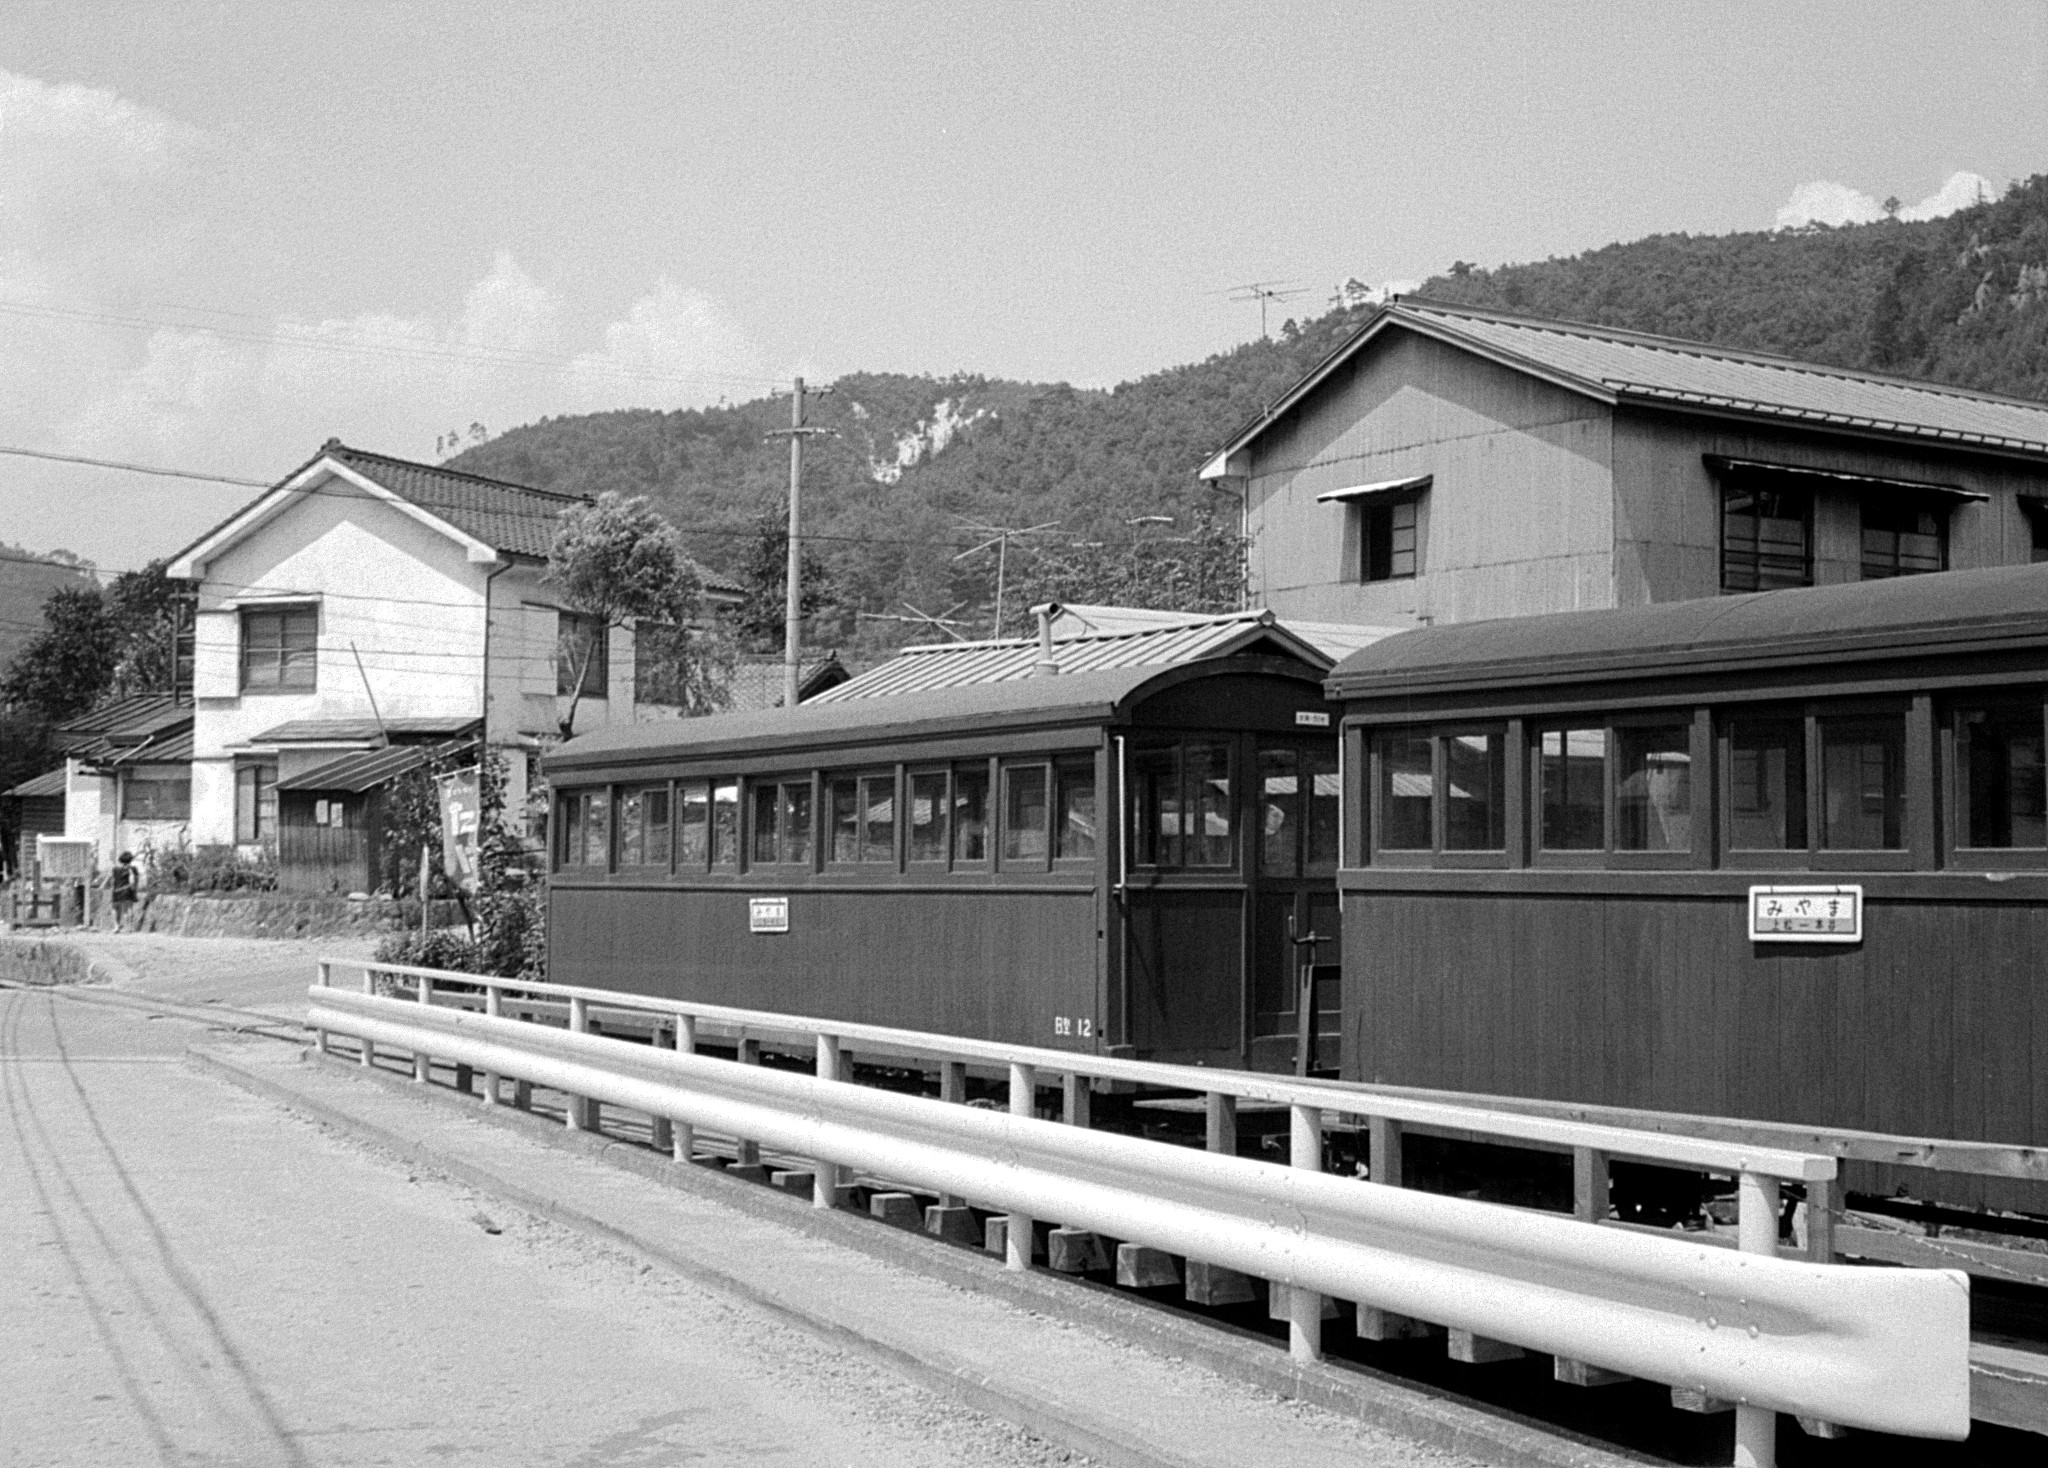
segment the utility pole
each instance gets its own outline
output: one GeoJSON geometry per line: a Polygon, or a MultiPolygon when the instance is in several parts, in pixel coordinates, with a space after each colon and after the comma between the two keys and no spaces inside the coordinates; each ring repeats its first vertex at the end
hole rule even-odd
{"type": "MultiPolygon", "coordinates": [[[[806,389],[803,377],[793,379],[791,427],[783,431],[790,439],[790,466],[787,544],[784,674],[784,708],[796,708],[800,678],[801,571],[800,510],[803,441],[805,436],[826,433],[831,430],[807,427],[804,422],[806,389]]],[[[817,389],[815,396],[827,395],[831,388],[817,389]]]]}

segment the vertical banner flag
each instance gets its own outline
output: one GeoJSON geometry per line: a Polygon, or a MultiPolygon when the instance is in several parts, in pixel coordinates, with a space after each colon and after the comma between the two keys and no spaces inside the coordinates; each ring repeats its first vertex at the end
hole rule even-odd
{"type": "Polygon", "coordinates": [[[473,893],[477,887],[479,872],[479,852],[478,843],[481,807],[478,771],[473,769],[438,778],[443,842],[444,871],[463,891],[473,893]]]}

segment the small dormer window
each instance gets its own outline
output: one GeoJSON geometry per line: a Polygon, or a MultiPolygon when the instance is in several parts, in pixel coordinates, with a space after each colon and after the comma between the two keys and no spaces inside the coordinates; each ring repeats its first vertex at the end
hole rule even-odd
{"type": "Polygon", "coordinates": [[[274,608],[244,608],[241,614],[241,649],[240,686],[244,692],[312,692],[317,687],[317,653],[318,607],[308,605],[274,608]]]}

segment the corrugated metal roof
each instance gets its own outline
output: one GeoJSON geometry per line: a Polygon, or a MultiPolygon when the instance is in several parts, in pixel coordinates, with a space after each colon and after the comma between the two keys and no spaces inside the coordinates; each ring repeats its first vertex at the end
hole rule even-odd
{"type": "Polygon", "coordinates": [[[0,793],[0,797],[27,799],[65,796],[67,787],[67,770],[61,767],[23,782],[12,788],[0,793]]]}
{"type": "MultiPolygon", "coordinates": [[[[1317,667],[1328,667],[1335,659],[1285,626],[1268,610],[1210,616],[1181,615],[1174,621],[1054,639],[1052,657],[1062,675],[1122,668],[1174,666],[1251,651],[1266,643],[1274,654],[1296,657],[1317,667]]],[[[1040,645],[1036,637],[995,641],[919,645],[906,648],[896,658],[810,700],[812,705],[893,696],[945,688],[1029,679],[1040,660],[1040,645]]]]}
{"type": "Polygon", "coordinates": [[[1411,297],[1385,304],[1347,341],[1237,435],[1212,460],[1212,464],[1252,442],[1341,364],[1388,329],[1409,328],[1608,401],[1631,401],[1809,423],[1908,438],[1975,445],[2048,457],[2048,404],[1961,389],[1930,382],[1841,369],[1779,356],[1612,328],[1489,312],[1411,297]]]}
{"type": "Polygon", "coordinates": [[[275,788],[280,791],[338,791],[355,794],[379,787],[426,763],[438,753],[437,747],[414,745],[389,747],[353,752],[287,779],[278,780],[275,788]]]}
{"type": "Polygon", "coordinates": [[[380,723],[371,718],[304,719],[292,720],[265,729],[249,738],[248,743],[254,745],[298,743],[334,743],[377,740],[385,733],[419,736],[453,736],[471,731],[479,722],[473,715],[429,718],[391,718],[380,723]]]}
{"type": "Polygon", "coordinates": [[[192,720],[193,704],[168,694],[143,694],[114,700],[58,726],[55,732],[62,735],[146,735],[168,726],[192,720]]]}
{"type": "Polygon", "coordinates": [[[2048,645],[2048,563],[1773,591],[1615,610],[1572,612],[1441,625],[1402,633],[1346,657],[1326,682],[1332,698],[1381,698],[1481,687],[1503,690],[1565,680],[1640,677],[1662,672],[1695,673],[1710,667],[1753,669],[1770,662],[1824,661],[1909,654],[1931,656],[1969,644],[2032,639],[2048,645]]]}
{"type": "Polygon", "coordinates": [[[167,763],[190,762],[194,751],[194,731],[189,721],[183,728],[158,734],[142,744],[124,747],[107,754],[96,761],[110,767],[146,763],[167,763]]]}

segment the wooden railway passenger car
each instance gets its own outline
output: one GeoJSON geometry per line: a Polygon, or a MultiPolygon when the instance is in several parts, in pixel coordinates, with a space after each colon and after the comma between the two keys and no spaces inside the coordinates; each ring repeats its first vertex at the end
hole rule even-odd
{"type": "MultiPolygon", "coordinates": [[[[1031,640],[921,649],[800,707],[609,729],[572,740],[546,762],[555,793],[549,972],[563,982],[979,1037],[1199,1063],[1287,1068],[1294,1063],[1296,933],[1336,934],[1337,746],[1321,684],[1332,660],[1265,612],[1065,638],[1050,648],[1057,674],[1036,673],[1047,653],[1031,640]]],[[[1332,1011],[1326,1063],[1337,1059],[1332,1011]]]]}
{"type": "Polygon", "coordinates": [[[2048,1145],[2048,815],[2044,808],[2044,694],[2048,694],[2048,564],[1421,629],[1350,655],[1331,676],[1350,760],[1344,888],[1344,1075],[1368,1081],[2011,1144],[2048,1145]],[[1750,928],[1752,888],[1860,888],[1861,936],[1750,928]]]}

